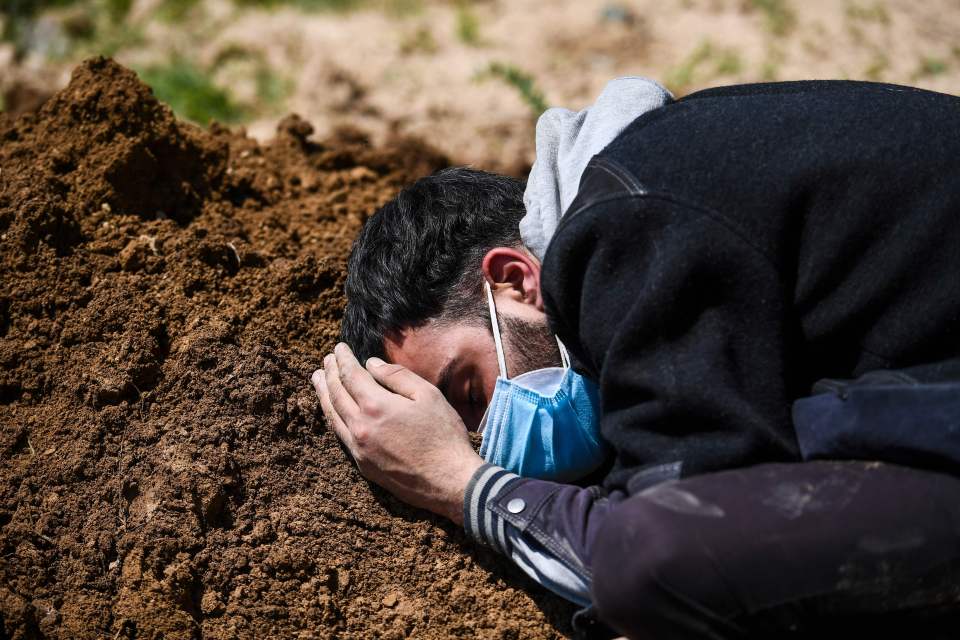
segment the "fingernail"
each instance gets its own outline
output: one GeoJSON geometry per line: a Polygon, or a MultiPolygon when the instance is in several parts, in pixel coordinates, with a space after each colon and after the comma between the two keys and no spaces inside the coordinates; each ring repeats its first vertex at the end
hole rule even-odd
{"type": "Polygon", "coordinates": [[[317,384],[318,380],[323,376],[323,370],[321,369],[316,369],[312,374],[310,380],[315,384],[317,384]]]}
{"type": "Polygon", "coordinates": [[[385,365],[386,362],[378,357],[373,356],[367,359],[366,363],[368,367],[369,366],[379,367],[385,365]]]}
{"type": "Polygon", "coordinates": [[[324,368],[328,368],[330,364],[333,359],[334,359],[334,355],[332,354],[327,354],[324,358],[324,368]]]}

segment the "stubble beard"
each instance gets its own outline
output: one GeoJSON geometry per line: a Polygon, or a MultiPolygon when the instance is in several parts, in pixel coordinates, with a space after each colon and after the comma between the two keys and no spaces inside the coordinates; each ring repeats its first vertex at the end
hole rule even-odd
{"type": "Polygon", "coordinates": [[[509,377],[513,378],[524,373],[539,369],[560,366],[561,358],[557,342],[546,321],[533,321],[511,316],[500,316],[500,322],[509,377]]]}

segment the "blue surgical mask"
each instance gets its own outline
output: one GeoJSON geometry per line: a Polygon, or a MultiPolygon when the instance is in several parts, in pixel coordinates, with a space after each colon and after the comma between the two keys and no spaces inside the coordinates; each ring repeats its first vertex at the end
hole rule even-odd
{"type": "Polygon", "coordinates": [[[483,436],[480,454],[484,460],[525,477],[562,481],[569,481],[584,477],[602,464],[606,456],[606,449],[599,435],[599,398],[596,384],[571,369],[566,348],[558,341],[563,366],[537,369],[508,380],[504,354],[494,300],[489,284],[485,283],[500,373],[489,405],[479,426],[483,436]]]}

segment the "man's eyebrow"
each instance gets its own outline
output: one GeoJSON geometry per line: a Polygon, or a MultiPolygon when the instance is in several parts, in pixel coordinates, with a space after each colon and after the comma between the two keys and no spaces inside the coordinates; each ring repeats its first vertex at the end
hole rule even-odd
{"type": "Polygon", "coordinates": [[[437,387],[445,397],[448,397],[448,391],[452,379],[453,371],[457,363],[457,358],[453,357],[447,362],[441,371],[438,378],[437,387]]]}

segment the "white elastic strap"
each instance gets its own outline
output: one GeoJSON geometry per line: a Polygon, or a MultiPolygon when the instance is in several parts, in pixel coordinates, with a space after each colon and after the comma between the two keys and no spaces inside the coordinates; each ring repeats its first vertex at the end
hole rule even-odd
{"type": "Polygon", "coordinates": [[[564,369],[570,369],[570,361],[568,353],[566,348],[557,336],[556,339],[559,349],[561,357],[561,362],[564,369]]]}
{"type": "Polygon", "coordinates": [[[494,299],[491,288],[488,281],[484,280],[484,284],[488,301],[489,310],[497,355],[498,363],[501,377],[507,379],[507,372],[504,354],[494,299]]]}

